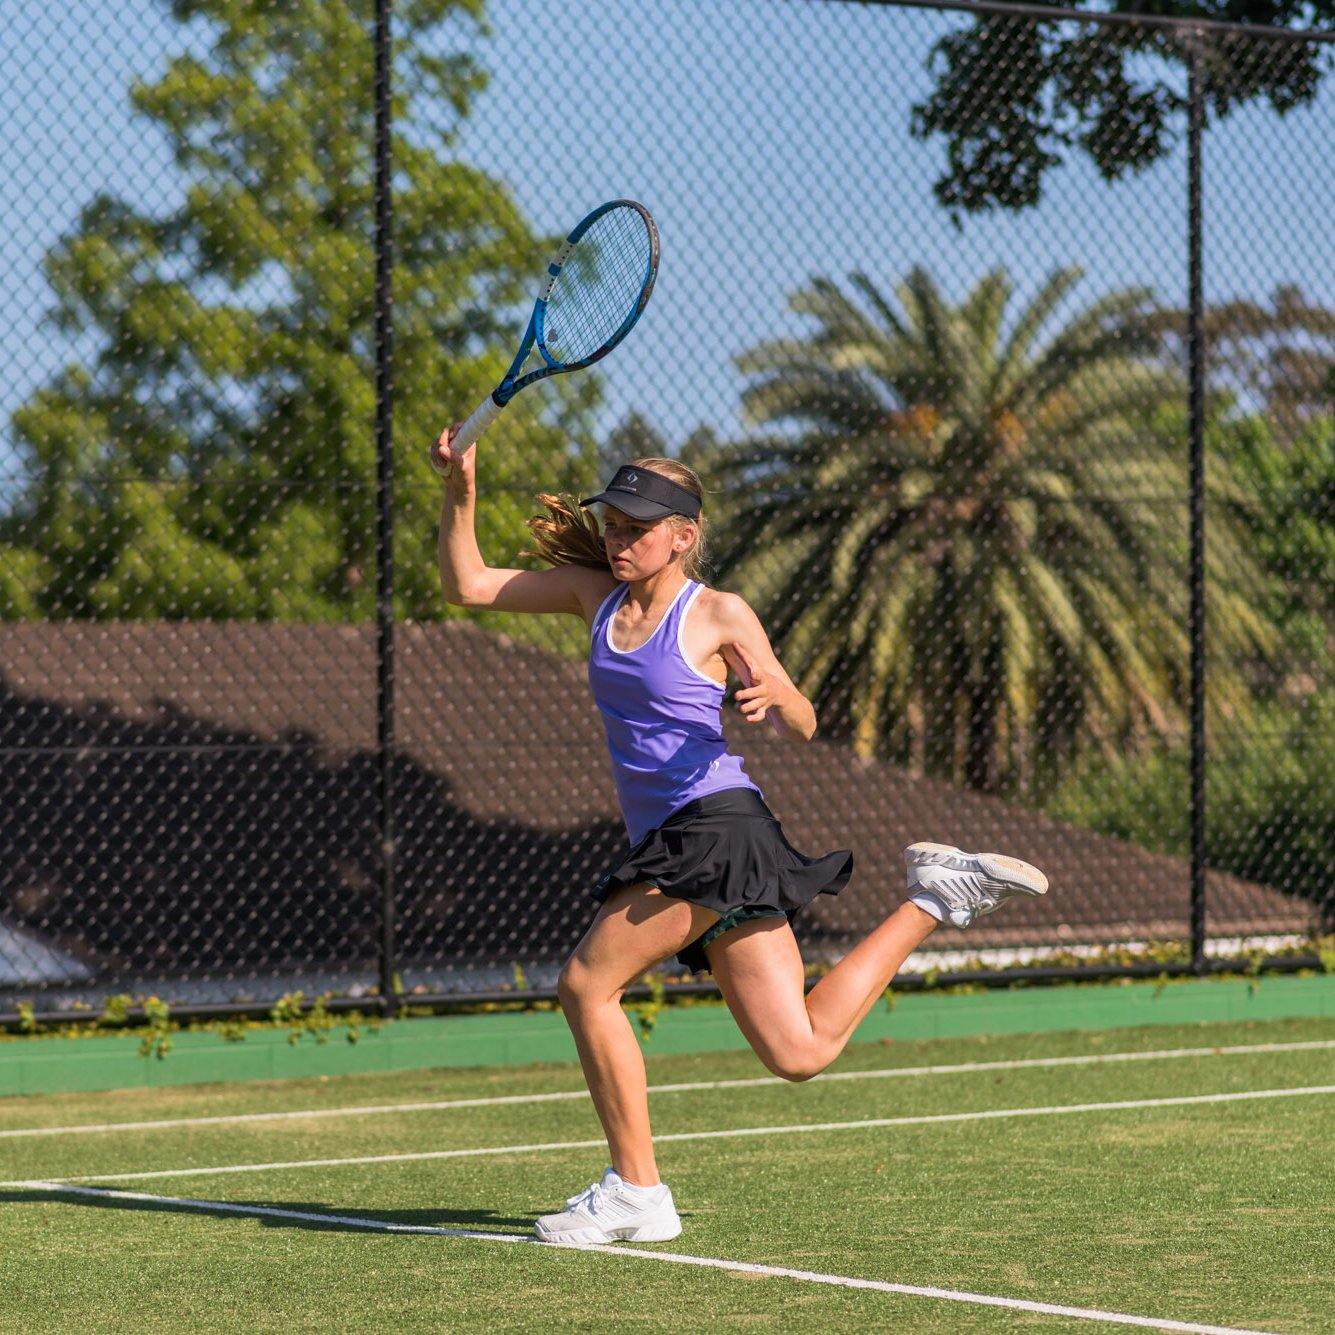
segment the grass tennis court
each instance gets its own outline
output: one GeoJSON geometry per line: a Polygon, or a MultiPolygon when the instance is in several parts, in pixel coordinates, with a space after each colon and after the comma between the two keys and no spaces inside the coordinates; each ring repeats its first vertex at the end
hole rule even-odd
{"type": "Polygon", "coordinates": [[[770,1081],[750,1053],[650,1058],[650,1086],[689,1085],[650,1093],[662,1173],[675,1193],[686,1231],[671,1243],[597,1251],[510,1242],[603,1170],[600,1130],[575,1065],[419,1073],[0,1100],[0,1268],[6,1272],[0,1326],[6,1330],[655,1329],[753,1325],[775,1329],[959,1331],[1099,1329],[1117,1322],[984,1304],[987,1297],[1094,1310],[1171,1330],[1171,1323],[1291,1332],[1335,1329],[1335,1022],[1310,1020],[854,1046],[827,1076],[801,1086],[770,1081]],[[848,1286],[848,1279],[957,1292],[959,1299],[848,1286]],[[703,1262],[786,1267],[809,1277],[770,1275],[703,1262]],[[488,1237],[393,1233],[389,1226],[463,1231],[488,1237]],[[466,1106],[380,1109],[465,1100],[466,1106]]]}

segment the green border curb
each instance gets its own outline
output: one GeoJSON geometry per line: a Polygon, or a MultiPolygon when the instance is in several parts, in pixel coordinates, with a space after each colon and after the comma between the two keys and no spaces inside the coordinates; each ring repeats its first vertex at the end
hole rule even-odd
{"type": "MultiPolygon", "coordinates": [[[[564,1017],[556,1010],[415,1018],[363,1029],[354,1045],[339,1027],[323,1045],[307,1033],[295,1045],[281,1029],[249,1031],[242,1042],[227,1042],[216,1031],[172,1034],[171,1052],[163,1059],[140,1057],[138,1033],[77,1038],[24,1038],[0,1043],[0,1096],[304,1077],[433,1068],[492,1066],[578,1060],[564,1017]]],[[[966,994],[896,993],[893,1008],[879,1002],[854,1033],[853,1041],[947,1037],[1306,1017],[1335,1017],[1335,975],[1049,987],[966,994]]],[[[728,1011],[720,1006],[663,1008],[644,1051],[659,1055],[739,1049],[748,1046],[728,1011]]]]}

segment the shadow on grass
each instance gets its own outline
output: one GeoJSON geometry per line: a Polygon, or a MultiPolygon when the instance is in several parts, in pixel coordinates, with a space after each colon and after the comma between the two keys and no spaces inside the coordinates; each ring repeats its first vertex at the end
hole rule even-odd
{"type": "Polygon", "coordinates": [[[267,1227],[382,1234],[392,1230],[435,1229],[474,1232],[499,1232],[516,1229],[530,1232],[535,1216],[503,1217],[490,1210],[461,1210],[439,1209],[386,1211],[351,1207],[344,1212],[322,1203],[267,1200],[251,1201],[201,1201],[189,1203],[165,1197],[129,1198],[107,1194],[97,1188],[66,1189],[54,1185],[50,1188],[25,1188],[0,1192],[0,1205],[28,1203],[57,1199],[72,1205],[104,1209],[254,1218],[267,1227]]]}

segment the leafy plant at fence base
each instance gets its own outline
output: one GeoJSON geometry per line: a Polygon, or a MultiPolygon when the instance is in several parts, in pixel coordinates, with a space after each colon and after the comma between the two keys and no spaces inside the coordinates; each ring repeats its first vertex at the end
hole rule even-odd
{"type": "MultiPolygon", "coordinates": [[[[360,1011],[351,1011],[339,1017],[330,1012],[327,1005],[333,994],[327,993],[319,995],[308,1006],[301,990],[281,996],[270,1011],[270,1019],[274,1024],[288,1028],[288,1044],[295,1046],[307,1035],[313,1036],[318,1046],[326,1045],[334,1030],[342,1025],[346,1031],[346,1041],[350,1044],[358,1043],[365,1018],[360,1011]]],[[[235,1040],[245,1035],[233,1033],[226,1036],[235,1040]]]]}
{"type": "Polygon", "coordinates": [[[170,1007],[158,997],[150,996],[143,1001],[144,1028],[139,1047],[139,1055],[146,1058],[154,1057],[160,1060],[165,1058],[172,1048],[171,1035],[180,1027],[170,1019],[170,1007]]]}

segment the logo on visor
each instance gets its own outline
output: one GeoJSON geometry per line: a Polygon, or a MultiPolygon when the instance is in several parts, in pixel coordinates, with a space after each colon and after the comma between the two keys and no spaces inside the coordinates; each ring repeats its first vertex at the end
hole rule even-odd
{"type": "Polygon", "coordinates": [[[634,472],[629,472],[626,476],[625,482],[630,483],[635,483],[638,479],[638,474],[634,472]]]}

